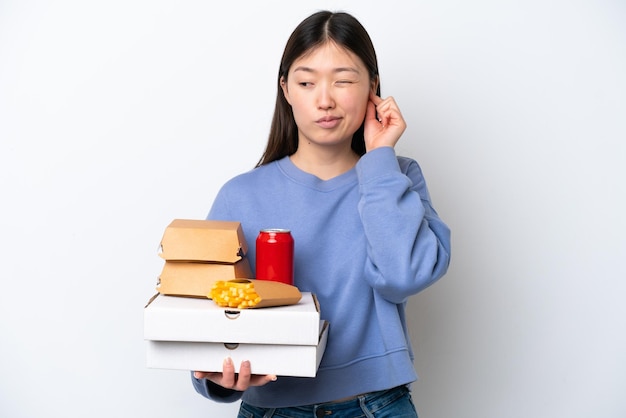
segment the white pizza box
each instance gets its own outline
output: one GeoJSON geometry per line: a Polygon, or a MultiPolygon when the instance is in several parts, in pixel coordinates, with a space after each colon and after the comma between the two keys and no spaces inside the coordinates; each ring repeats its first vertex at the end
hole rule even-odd
{"type": "Polygon", "coordinates": [[[315,295],[309,292],[302,292],[302,298],[293,305],[269,307],[256,309],[241,309],[220,307],[210,299],[181,297],[158,294],[153,297],[144,308],[144,339],[157,341],[201,342],[290,345],[300,345],[317,346],[319,341],[319,331],[320,313],[319,304],[315,295]]]}
{"type": "Polygon", "coordinates": [[[280,376],[315,377],[326,347],[329,326],[328,322],[323,320],[318,323],[319,335],[315,345],[245,344],[239,343],[200,342],[178,341],[147,341],[147,367],[151,368],[214,372],[222,372],[224,358],[231,357],[236,372],[239,372],[241,362],[245,360],[250,361],[252,374],[272,374],[280,376]]]}

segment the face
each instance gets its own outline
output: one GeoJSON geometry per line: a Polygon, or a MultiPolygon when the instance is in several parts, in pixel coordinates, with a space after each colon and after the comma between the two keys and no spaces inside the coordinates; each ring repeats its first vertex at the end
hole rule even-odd
{"type": "Polygon", "coordinates": [[[307,142],[318,145],[350,145],[353,133],[363,124],[370,91],[374,88],[367,69],[359,57],[351,52],[330,42],[318,47],[296,60],[289,70],[287,81],[282,80],[281,84],[286,99],[291,106],[299,134],[299,143],[307,142]]]}

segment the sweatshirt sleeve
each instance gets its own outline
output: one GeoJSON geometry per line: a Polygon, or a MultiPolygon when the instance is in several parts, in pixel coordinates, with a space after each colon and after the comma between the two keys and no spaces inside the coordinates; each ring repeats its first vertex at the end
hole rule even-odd
{"type": "Polygon", "coordinates": [[[243,392],[225,388],[218,385],[206,379],[198,379],[193,376],[193,372],[191,372],[191,377],[194,388],[200,395],[219,403],[231,403],[239,400],[242,396],[243,392]]]}
{"type": "Polygon", "coordinates": [[[426,184],[419,165],[412,159],[396,157],[394,149],[390,147],[384,147],[367,152],[357,164],[360,191],[359,212],[367,240],[366,281],[384,298],[394,303],[401,303],[433,283],[447,272],[450,258],[450,230],[439,217],[432,206],[426,184]]]}

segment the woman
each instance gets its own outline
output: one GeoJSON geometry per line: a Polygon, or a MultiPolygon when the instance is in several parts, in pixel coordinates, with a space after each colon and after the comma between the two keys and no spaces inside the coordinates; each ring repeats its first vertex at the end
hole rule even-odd
{"type": "MultiPolygon", "coordinates": [[[[208,218],[241,221],[248,242],[254,242],[259,230],[272,227],[290,229],[295,241],[295,285],[302,291],[315,293],[320,303],[322,318],[330,322],[330,330],[327,347],[316,378],[303,378],[251,375],[249,362],[242,363],[237,375],[230,359],[225,359],[222,373],[193,372],[195,390],[210,399],[226,402],[242,399],[239,417],[317,417],[322,416],[417,417],[407,386],[417,378],[412,365],[413,355],[406,325],[405,306],[407,299],[431,284],[446,272],[450,255],[450,233],[433,208],[421,170],[414,160],[396,156],[394,147],[407,126],[393,97],[381,99],[376,54],[367,32],[355,18],[348,14],[323,11],[308,17],[295,29],[287,43],[279,69],[276,107],[267,148],[256,168],[227,182],[216,196],[208,218]]],[[[255,262],[254,247],[247,254],[253,266],[255,262]]]]}

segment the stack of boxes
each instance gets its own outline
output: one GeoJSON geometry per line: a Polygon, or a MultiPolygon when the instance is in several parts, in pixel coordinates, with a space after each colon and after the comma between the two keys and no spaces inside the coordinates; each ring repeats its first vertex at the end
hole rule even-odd
{"type": "Polygon", "coordinates": [[[166,229],[161,242],[159,254],[165,261],[157,287],[158,292],[165,295],[187,296],[207,298],[212,287],[216,280],[226,280],[238,278],[249,278],[253,277],[249,262],[245,256],[248,248],[240,223],[235,222],[200,220],[174,219],[166,229]]]}
{"type": "Polygon", "coordinates": [[[248,248],[240,224],[236,222],[176,219],[166,229],[161,244],[160,256],[166,260],[157,289],[159,293],[152,297],[144,309],[144,338],[147,342],[147,367],[157,368],[219,372],[226,357],[231,357],[237,373],[242,360],[249,360],[254,374],[270,374],[309,377],[315,376],[326,346],[329,324],[320,318],[320,308],[314,293],[298,292],[298,297],[294,299],[293,292],[282,294],[285,284],[275,283],[281,286],[261,286],[275,284],[253,280],[249,263],[245,256],[248,248]],[[207,298],[216,280],[248,279],[252,282],[274,293],[271,297],[290,301],[287,305],[248,309],[223,308],[207,298]]]}

